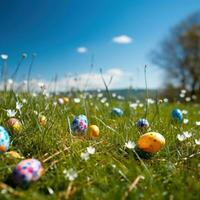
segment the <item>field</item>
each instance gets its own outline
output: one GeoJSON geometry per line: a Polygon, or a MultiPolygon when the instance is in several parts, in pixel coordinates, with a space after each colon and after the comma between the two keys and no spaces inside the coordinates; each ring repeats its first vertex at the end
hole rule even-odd
{"type": "Polygon", "coordinates": [[[136,150],[127,145],[128,141],[136,143],[140,135],[142,134],[136,125],[137,120],[145,116],[145,111],[146,107],[144,101],[137,102],[134,100],[113,97],[109,99],[105,94],[98,92],[88,95],[84,95],[79,93],[69,96],[69,103],[59,105],[57,96],[47,97],[41,94],[33,95],[21,94],[17,95],[11,91],[0,95],[1,115],[0,113],[1,126],[6,127],[6,121],[9,117],[7,111],[9,109],[18,111],[15,116],[23,123],[23,129],[21,133],[11,134],[11,143],[9,151],[15,151],[25,158],[35,158],[41,161],[45,171],[42,177],[37,181],[31,184],[26,188],[15,186],[9,178],[13,169],[22,158],[15,158],[6,153],[0,155],[1,162],[0,163],[0,199],[32,199],[36,200],[59,199],[132,199],[168,199],[172,200],[183,199],[200,199],[200,140],[200,127],[198,121],[200,121],[200,105],[194,102],[176,103],[172,103],[161,100],[159,101],[149,101],[147,113],[146,117],[150,124],[149,130],[161,133],[165,137],[166,143],[164,147],[157,153],[149,158],[140,158],[136,150]],[[85,137],[76,137],[71,134],[70,126],[75,116],[82,114],[86,115],[90,124],[96,124],[100,130],[100,136],[96,138],[89,138],[87,133],[85,137]],[[171,112],[173,108],[178,108],[184,111],[184,118],[190,121],[185,120],[183,124],[177,123],[173,123],[171,119],[171,112]],[[112,116],[111,113],[113,107],[118,107],[124,110],[124,115],[120,117],[112,116]],[[47,122],[46,126],[41,126],[38,121],[38,115],[42,115],[46,116],[47,122]],[[182,134],[188,130],[188,136],[183,139],[176,136],[182,134]],[[21,108],[16,109],[16,102],[20,102],[21,108]],[[83,153],[87,151],[91,153],[84,155],[83,153]]]}

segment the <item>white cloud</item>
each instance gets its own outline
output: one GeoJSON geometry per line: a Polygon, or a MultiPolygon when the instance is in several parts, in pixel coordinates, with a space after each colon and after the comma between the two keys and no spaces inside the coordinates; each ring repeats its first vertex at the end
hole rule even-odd
{"type": "Polygon", "coordinates": [[[121,35],[113,37],[112,41],[115,43],[122,44],[128,44],[132,43],[132,38],[126,35],[121,35]]]}
{"type": "Polygon", "coordinates": [[[83,47],[78,47],[77,50],[78,53],[82,54],[87,52],[88,50],[86,47],[82,46],[83,47]]]}
{"type": "MultiPolygon", "coordinates": [[[[100,73],[94,72],[92,73],[85,73],[67,76],[68,77],[63,77],[59,79],[58,80],[56,84],[57,91],[67,91],[73,89],[85,90],[86,89],[105,89],[105,87],[100,73]]],[[[126,79],[126,74],[119,68],[111,68],[104,72],[103,71],[103,76],[107,84],[108,84],[112,76],[112,80],[109,86],[110,89],[123,87],[122,83],[124,83],[127,78],[126,79]]],[[[41,82],[47,90],[48,91],[54,91],[55,84],[54,81],[50,81],[39,79],[32,79],[30,83],[30,90],[33,91],[41,91],[41,82]]],[[[27,89],[27,83],[23,81],[21,82],[15,82],[14,85],[15,89],[18,88],[18,90],[22,91],[26,91],[27,89]]],[[[3,84],[0,84],[0,89],[3,89],[3,84]]]]}

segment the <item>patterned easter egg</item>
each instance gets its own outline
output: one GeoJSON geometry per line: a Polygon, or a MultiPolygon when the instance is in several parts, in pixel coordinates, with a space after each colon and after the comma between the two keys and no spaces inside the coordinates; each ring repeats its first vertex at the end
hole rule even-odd
{"type": "Polygon", "coordinates": [[[8,133],[4,127],[0,126],[0,153],[4,153],[5,152],[9,149],[10,141],[10,137],[8,133]]]}
{"type": "Polygon", "coordinates": [[[124,113],[122,109],[118,108],[113,108],[111,114],[115,116],[119,116],[119,117],[123,115],[124,113]]]}
{"type": "Polygon", "coordinates": [[[140,119],[139,119],[137,123],[137,127],[143,129],[144,127],[144,129],[149,127],[149,124],[148,120],[142,118],[140,119]]]}
{"type": "Polygon", "coordinates": [[[44,171],[44,170],[40,162],[36,159],[25,159],[18,163],[14,170],[13,171],[13,180],[15,184],[25,186],[29,184],[31,182],[37,181],[42,175],[44,171]]]}
{"type": "Polygon", "coordinates": [[[95,125],[90,125],[89,128],[88,132],[90,137],[99,137],[99,132],[100,134],[99,127],[95,125]]]}
{"type": "Polygon", "coordinates": [[[84,115],[80,115],[76,117],[75,118],[72,123],[71,128],[73,132],[73,134],[77,135],[81,135],[85,134],[88,127],[88,121],[86,116],[84,115]]]}
{"type": "Polygon", "coordinates": [[[47,118],[43,115],[39,115],[38,120],[39,124],[44,127],[45,126],[47,122],[47,118]]]}
{"type": "Polygon", "coordinates": [[[138,147],[145,152],[151,153],[155,153],[159,151],[165,144],[165,138],[159,133],[153,132],[150,132],[146,133],[140,136],[139,140],[138,141],[138,147]]]}
{"type": "Polygon", "coordinates": [[[177,122],[182,122],[183,120],[183,115],[181,110],[179,109],[173,109],[171,115],[172,115],[172,119],[177,122]]]}
{"type": "Polygon", "coordinates": [[[20,121],[18,119],[14,118],[9,118],[11,119],[8,119],[6,123],[12,134],[20,133],[22,130],[22,125],[20,121]]]}

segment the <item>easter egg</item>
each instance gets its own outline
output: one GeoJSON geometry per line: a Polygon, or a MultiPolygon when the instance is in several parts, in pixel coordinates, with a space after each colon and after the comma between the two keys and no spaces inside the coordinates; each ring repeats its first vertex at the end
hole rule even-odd
{"type": "Polygon", "coordinates": [[[84,115],[78,115],[80,116],[76,116],[72,123],[71,128],[73,132],[73,134],[77,135],[81,135],[85,134],[88,127],[88,121],[86,116],[84,115]]]}
{"type": "Polygon", "coordinates": [[[138,120],[137,125],[138,128],[148,128],[149,127],[149,123],[148,120],[142,118],[138,120]]]}
{"type": "Polygon", "coordinates": [[[119,117],[123,115],[124,113],[122,109],[118,108],[113,108],[111,114],[115,116],[119,116],[119,117]]]}
{"type": "Polygon", "coordinates": [[[46,125],[47,121],[46,117],[43,115],[39,115],[38,120],[39,124],[44,127],[46,125]]]}
{"type": "Polygon", "coordinates": [[[165,139],[160,133],[152,132],[148,132],[148,133],[141,135],[138,141],[138,147],[145,152],[151,153],[155,153],[159,151],[165,144],[165,139]]]}
{"type": "Polygon", "coordinates": [[[44,171],[44,170],[40,162],[36,159],[25,159],[18,163],[13,171],[13,180],[15,184],[25,186],[29,184],[31,182],[37,181],[42,175],[44,171]]]}
{"type": "Polygon", "coordinates": [[[69,98],[67,97],[63,97],[64,104],[68,104],[69,102],[69,98]]]}
{"type": "Polygon", "coordinates": [[[58,103],[59,105],[63,105],[64,103],[64,102],[63,98],[58,98],[58,103]]]}
{"type": "Polygon", "coordinates": [[[20,159],[23,158],[18,152],[14,151],[10,151],[6,152],[6,155],[12,158],[20,159]]]}
{"type": "Polygon", "coordinates": [[[8,119],[6,123],[12,134],[20,133],[22,130],[22,125],[20,121],[18,119],[14,118],[9,118],[11,119],[8,119]]]}
{"type": "Polygon", "coordinates": [[[4,127],[0,126],[0,153],[4,153],[5,152],[9,149],[10,141],[10,137],[8,133],[4,127]]]}
{"type": "Polygon", "coordinates": [[[179,109],[173,109],[171,115],[172,115],[172,119],[177,122],[182,122],[183,120],[183,115],[181,110],[179,109]]]}
{"type": "Polygon", "coordinates": [[[100,132],[99,129],[99,127],[95,125],[90,125],[89,128],[88,133],[89,131],[89,136],[92,137],[98,137],[100,132]]]}

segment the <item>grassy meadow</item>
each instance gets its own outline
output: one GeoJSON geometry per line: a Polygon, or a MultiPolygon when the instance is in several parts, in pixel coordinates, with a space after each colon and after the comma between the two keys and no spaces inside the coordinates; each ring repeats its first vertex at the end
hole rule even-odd
{"type": "Polygon", "coordinates": [[[23,94],[18,94],[11,92],[4,93],[2,92],[0,96],[0,118],[1,126],[6,127],[6,122],[9,117],[7,113],[9,109],[16,111],[15,117],[19,119],[23,125],[23,130],[19,133],[10,135],[11,141],[9,151],[15,151],[19,153],[22,158],[16,158],[6,153],[0,154],[0,199],[29,199],[34,200],[63,199],[97,199],[101,200],[106,199],[132,199],[136,200],[143,199],[167,199],[171,200],[184,199],[200,199],[200,194],[200,126],[196,122],[200,121],[200,105],[194,102],[172,103],[161,100],[155,101],[151,100],[149,101],[147,113],[145,113],[146,106],[144,100],[139,102],[135,99],[124,99],[114,95],[109,99],[107,95],[100,92],[84,95],[83,93],[69,94],[69,102],[65,104],[59,104],[58,100],[59,96],[46,96],[42,94],[33,95],[23,94]],[[136,143],[142,132],[137,128],[136,123],[138,119],[145,117],[145,114],[149,122],[150,126],[147,131],[153,131],[161,133],[165,138],[166,142],[165,146],[159,152],[147,159],[140,158],[134,149],[128,148],[125,144],[129,141],[136,143]],[[14,168],[23,158],[35,158],[42,162],[45,172],[42,177],[37,181],[24,188],[15,186],[9,178],[14,168]],[[100,130],[100,136],[96,138],[90,138],[87,134],[83,137],[72,136],[70,126],[75,116],[81,114],[86,115],[90,125],[94,124],[98,126],[100,130]],[[184,111],[184,123],[180,124],[173,123],[171,119],[171,112],[173,108],[178,108],[184,111]],[[111,112],[113,107],[119,107],[124,111],[124,115],[120,117],[111,116],[111,112]],[[46,115],[47,122],[45,126],[41,126],[38,121],[38,115],[46,115]],[[187,131],[193,135],[181,141],[177,136],[187,131]],[[83,156],[89,146],[91,151],[88,158],[83,156]],[[21,108],[16,109],[16,102],[21,103],[21,108]]]}

